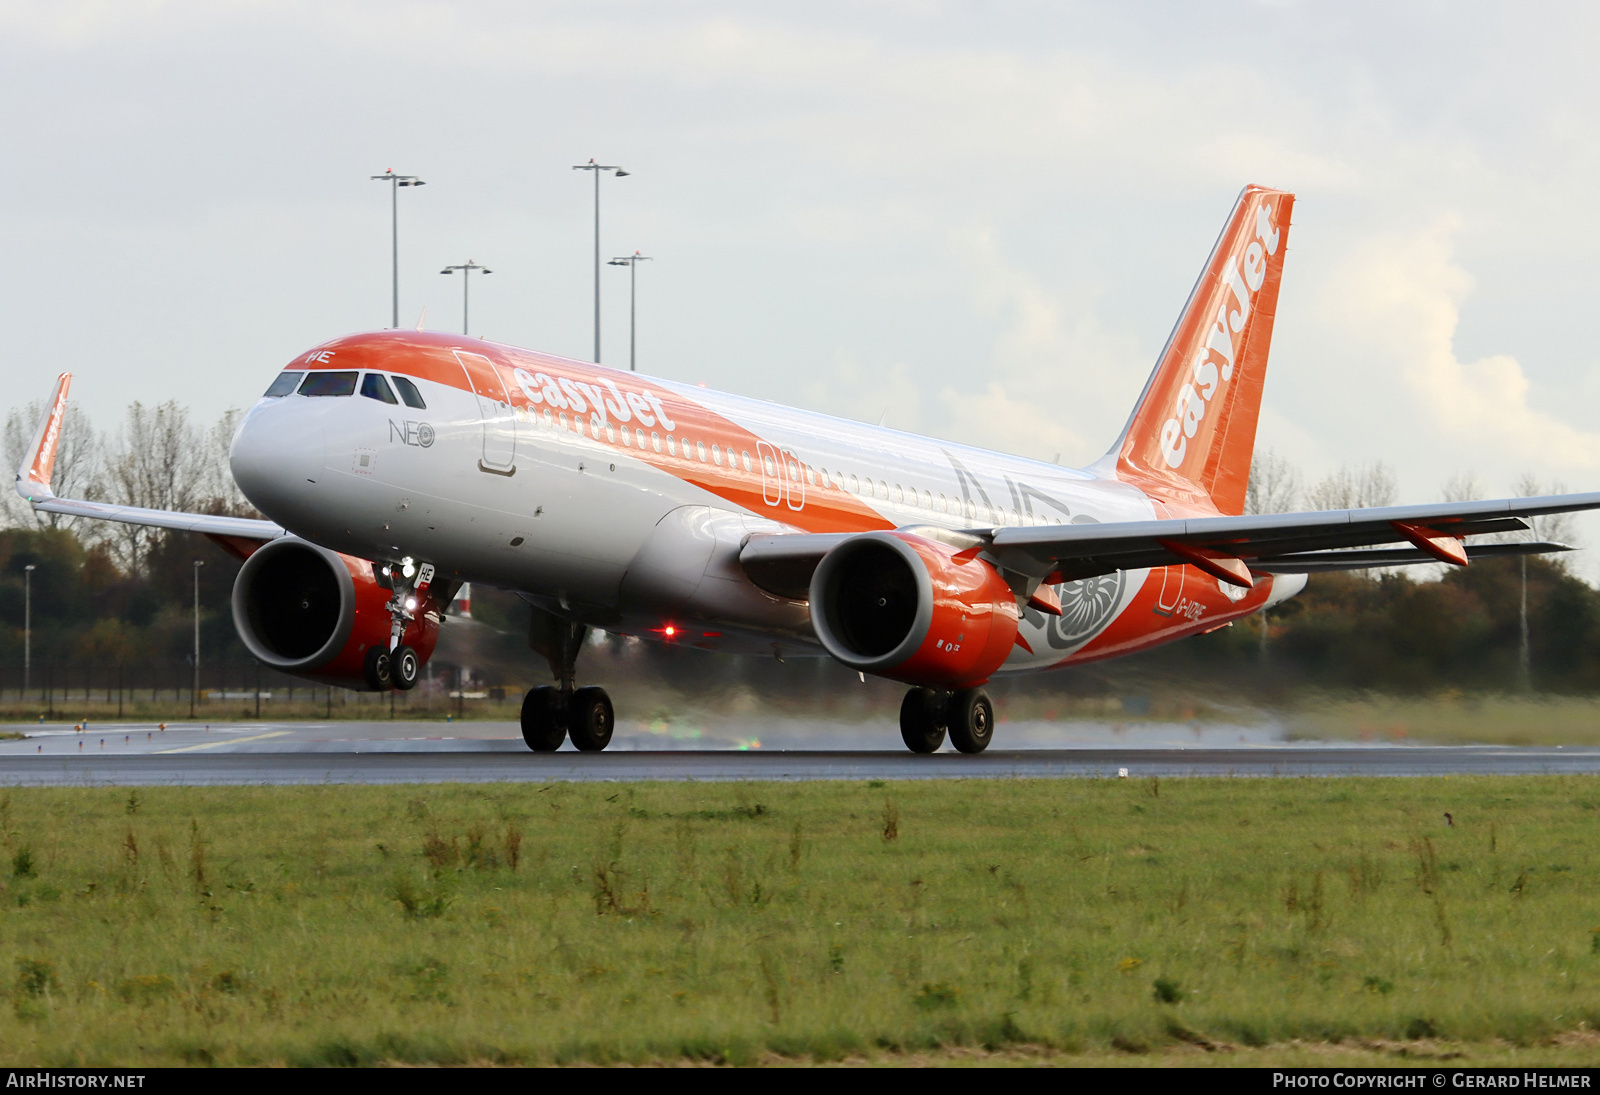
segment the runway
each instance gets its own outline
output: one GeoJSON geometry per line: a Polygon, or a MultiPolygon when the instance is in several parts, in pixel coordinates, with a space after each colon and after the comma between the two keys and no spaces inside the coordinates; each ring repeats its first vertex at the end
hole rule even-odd
{"type": "Polygon", "coordinates": [[[147,724],[23,726],[25,740],[0,742],[0,786],[212,785],[689,780],[873,780],[990,778],[1293,777],[1600,774],[1600,748],[1298,743],[1232,740],[1238,727],[1144,727],[1139,734],[1114,733],[1090,724],[1048,724],[1053,733],[1017,726],[1013,735],[1031,748],[995,748],[974,758],[947,751],[920,757],[898,748],[893,725],[872,723],[844,726],[769,720],[753,727],[765,735],[731,742],[713,735],[679,736],[648,727],[620,731],[612,749],[600,754],[530,753],[510,723],[441,723],[169,724],[165,730],[147,724]]]}

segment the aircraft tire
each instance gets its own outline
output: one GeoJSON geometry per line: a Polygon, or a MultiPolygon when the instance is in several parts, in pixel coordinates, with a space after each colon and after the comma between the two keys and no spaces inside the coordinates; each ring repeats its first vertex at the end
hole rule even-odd
{"type": "Polygon", "coordinates": [[[907,692],[900,709],[900,727],[903,741],[910,751],[921,754],[935,753],[945,741],[945,696],[929,688],[915,687],[907,692]]]}
{"type": "Polygon", "coordinates": [[[550,685],[532,689],[526,693],[521,709],[520,723],[525,742],[533,752],[552,752],[558,749],[566,737],[566,729],[561,718],[561,699],[559,691],[550,685]]]}
{"type": "Polygon", "coordinates": [[[411,646],[402,644],[395,649],[390,656],[390,673],[394,687],[407,691],[413,689],[419,681],[421,664],[416,652],[411,646]]]}
{"type": "Polygon", "coordinates": [[[588,687],[576,690],[567,701],[568,737],[579,751],[596,752],[604,750],[611,740],[614,728],[614,710],[610,699],[604,689],[597,687],[588,687]]]}
{"type": "Polygon", "coordinates": [[[375,645],[368,649],[364,659],[363,674],[368,688],[373,691],[385,691],[393,687],[390,653],[385,646],[375,645]]]}
{"type": "Polygon", "coordinates": [[[992,741],[994,729],[994,717],[992,701],[982,689],[972,689],[956,693],[950,699],[948,709],[948,726],[951,742],[961,753],[974,754],[983,752],[992,741]]]}

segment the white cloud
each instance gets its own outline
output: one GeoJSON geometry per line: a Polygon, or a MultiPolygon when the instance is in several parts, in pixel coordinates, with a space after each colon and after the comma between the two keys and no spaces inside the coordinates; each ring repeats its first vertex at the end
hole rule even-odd
{"type": "Polygon", "coordinates": [[[1462,225],[1460,216],[1447,216],[1413,232],[1373,237],[1354,248],[1343,270],[1329,281],[1319,314],[1324,324],[1347,340],[1355,352],[1371,356],[1361,378],[1379,400],[1400,395],[1386,380],[1399,376],[1405,388],[1399,410],[1415,417],[1413,435],[1435,447],[1447,463],[1463,466],[1495,465],[1589,480],[1600,465],[1600,434],[1530,406],[1530,380],[1517,357],[1501,353],[1463,362],[1454,346],[1463,305],[1473,291],[1473,279],[1452,256],[1452,241],[1462,225]]]}

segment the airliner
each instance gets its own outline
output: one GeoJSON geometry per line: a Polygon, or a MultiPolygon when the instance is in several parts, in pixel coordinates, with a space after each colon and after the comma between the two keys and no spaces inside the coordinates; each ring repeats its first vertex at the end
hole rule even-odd
{"type": "Polygon", "coordinates": [[[1528,529],[1527,517],[1600,507],[1600,493],[1347,510],[1245,515],[1244,505],[1294,200],[1292,193],[1249,185],[1241,192],[1124,428],[1102,459],[1078,470],[468,337],[394,329],[338,337],[294,358],[244,416],[230,449],[231,474],[267,521],[163,511],[57,497],[50,486],[71,377],[63,373],[17,476],[17,491],[39,511],[202,533],[242,560],[231,608],[240,639],[261,663],[308,679],[360,690],[412,689],[434,649],[442,615],[465,582],[512,590],[531,606],[530,648],[548,662],[552,681],[525,694],[520,725],[530,750],[604,750],[616,718],[604,687],[579,684],[578,659],[590,629],[717,652],[836,659],[851,669],[908,685],[899,720],[907,749],[980,754],[994,738],[994,707],[983,686],[994,677],[1109,659],[1222,627],[1295,596],[1311,573],[1568,550],[1566,544],[1481,539],[1528,529]]]}

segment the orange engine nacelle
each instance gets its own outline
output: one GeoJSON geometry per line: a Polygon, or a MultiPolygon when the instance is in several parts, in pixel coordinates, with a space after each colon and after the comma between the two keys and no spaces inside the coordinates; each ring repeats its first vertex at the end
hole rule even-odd
{"type": "MultiPolygon", "coordinates": [[[[290,536],[267,543],[250,555],[239,572],[232,595],[233,615],[238,633],[249,651],[269,667],[313,681],[368,691],[363,659],[371,646],[388,646],[391,622],[387,606],[392,593],[376,577],[371,562],[334,552],[290,536]]],[[[417,651],[419,664],[425,664],[437,642],[440,611],[431,591],[400,639],[417,651]]]]}
{"type": "Polygon", "coordinates": [[[816,634],[829,653],[851,668],[912,684],[945,689],[974,687],[985,682],[1009,655],[1017,635],[1019,613],[1015,595],[991,564],[971,556],[962,558],[948,546],[907,533],[870,532],[851,537],[831,549],[818,564],[810,584],[811,621],[816,634]]]}

